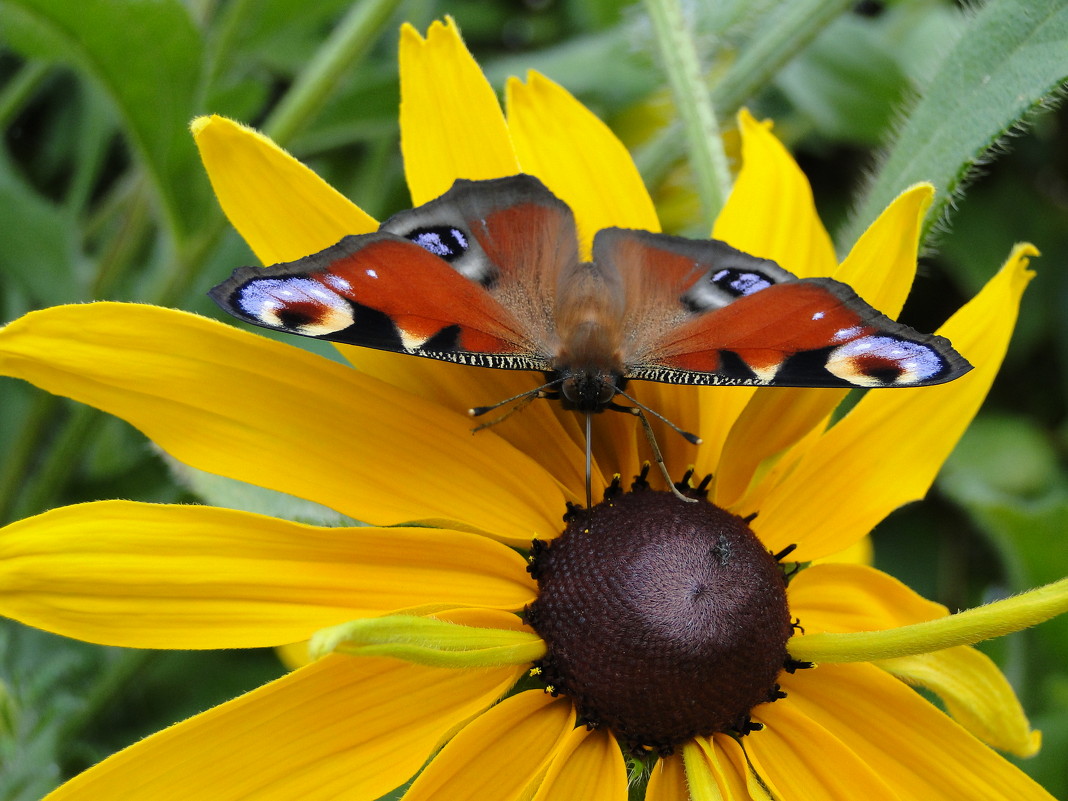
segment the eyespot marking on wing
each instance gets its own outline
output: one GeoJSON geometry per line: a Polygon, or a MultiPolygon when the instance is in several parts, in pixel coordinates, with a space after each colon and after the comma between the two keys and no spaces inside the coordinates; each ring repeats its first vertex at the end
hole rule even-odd
{"type": "Polygon", "coordinates": [[[869,387],[908,386],[923,383],[936,378],[948,367],[945,359],[934,349],[922,343],[887,336],[869,335],[854,340],[836,348],[829,354],[825,368],[834,375],[854,385],[869,387]]]}
{"type": "Polygon", "coordinates": [[[725,268],[712,273],[709,277],[709,281],[720,289],[736,297],[749,295],[773,285],[776,281],[771,277],[761,272],[749,269],[725,268]]]}
{"type": "Polygon", "coordinates": [[[448,262],[452,262],[462,256],[469,248],[467,235],[461,229],[451,226],[431,226],[416,229],[406,234],[407,238],[424,249],[448,262]]]}
{"type": "Polygon", "coordinates": [[[280,279],[268,278],[253,279],[236,290],[232,301],[242,313],[265,324],[303,335],[316,337],[331,334],[349,327],[355,322],[351,304],[318,281],[301,276],[280,279]]]}

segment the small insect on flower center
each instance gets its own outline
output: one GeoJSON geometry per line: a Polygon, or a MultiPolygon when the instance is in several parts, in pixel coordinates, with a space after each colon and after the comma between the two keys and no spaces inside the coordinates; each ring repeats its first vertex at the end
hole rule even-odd
{"type": "Polygon", "coordinates": [[[782,569],[742,519],[707,502],[685,503],[669,493],[642,489],[610,497],[590,510],[575,510],[564,533],[550,544],[536,542],[530,570],[540,586],[538,599],[525,610],[526,619],[547,643],[549,654],[537,665],[551,692],[570,695],[584,723],[610,728],[622,742],[636,752],[647,746],[665,754],[694,736],[731,731],[743,734],[750,729],[749,713],[756,705],[782,697],[775,679],[787,663],[786,643],[792,632],[782,569]]]}

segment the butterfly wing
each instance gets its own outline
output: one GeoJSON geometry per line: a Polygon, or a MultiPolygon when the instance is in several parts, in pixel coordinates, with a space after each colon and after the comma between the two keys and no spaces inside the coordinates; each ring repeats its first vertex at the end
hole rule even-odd
{"type": "Polygon", "coordinates": [[[924,335],[879,313],[845,285],[828,278],[798,279],[770,261],[755,258],[714,240],[698,241],[611,228],[601,243],[595,241],[595,258],[613,258],[623,275],[629,304],[645,307],[642,296],[653,298],[645,312],[629,315],[639,326],[627,333],[626,377],[681,384],[771,385],[809,387],[876,387],[923,386],[947,382],[972,369],[942,336],[924,335]]]}
{"type": "Polygon", "coordinates": [[[280,331],[350,344],[496,368],[548,370],[555,336],[549,299],[558,273],[577,260],[577,240],[572,212],[537,180],[525,175],[489,181],[459,181],[444,195],[420,207],[391,217],[376,233],[347,237],[328,249],[298,260],[264,268],[244,267],[208,294],[225,310],[250,323],[280,331]]]}

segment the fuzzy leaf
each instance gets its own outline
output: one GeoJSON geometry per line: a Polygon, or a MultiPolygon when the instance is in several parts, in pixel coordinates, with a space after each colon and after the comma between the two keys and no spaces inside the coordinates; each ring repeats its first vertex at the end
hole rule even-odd
{"type": "Polygon", "coordinates": [[[939,191],[925,222],[925,235],[947,212],[953,196],[958,194],[972,169],[990,149],[1055,94],[1068,75],[1068,6],[1061,0],[993,0],[979,11],[908,113],[884,161],[839,240],[845,246],[855,241],[863,230],[899,192],[917,181],[933,182],[939,191]]]}
{"type": "Polygon", "coordinates": [[[0,6],[3,14],[19,21],[9,32],[13,48],[40,58],[74,63],[101,84],[121,114],[129,141],[144,163],[162,202],[164,216],[173,232],[179,236],[191,234],[214,206],[187,125],[198,110],[197,96],[203,48],[200,34],[181,0],[156,0],[150,3],[132,3],[121,0],[85,0],[75,3],[58,3],[51,0],[7,0],[0,6]]]}

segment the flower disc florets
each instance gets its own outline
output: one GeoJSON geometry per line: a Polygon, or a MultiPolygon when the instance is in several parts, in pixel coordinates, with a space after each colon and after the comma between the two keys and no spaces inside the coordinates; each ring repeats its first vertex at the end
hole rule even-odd
{"type": "Polygon", "coordinates": [[[782,696],[775,681],[787,660],[786,643],[792,632],[782,570],[743,520],[703,500],[687,504],[669,493],[644,490],[612,496],[590,509],[573,512],[565,532],[550,544],[536,542],[531,571],[539,585],[539,598],[526,609],[526,618],[548,645],[549,653],[538,665],[549,688],[570,695],[585,723],[606,726],[634,750],[647,745],[665,754],[691,737],[723,731],[747,732],[751,708],[782,696]]]}

